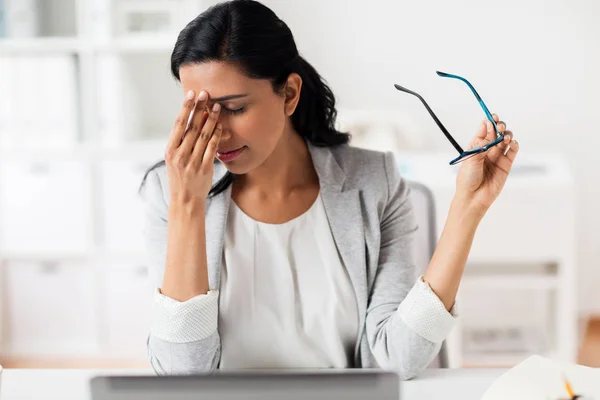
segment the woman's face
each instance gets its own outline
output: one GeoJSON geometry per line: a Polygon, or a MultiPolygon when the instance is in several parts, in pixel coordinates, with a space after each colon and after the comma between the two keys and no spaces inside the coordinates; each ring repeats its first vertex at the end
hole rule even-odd
{"type": "Polygon", "coordinates": [[[275,93],[271,83],[267,80],[247,78],[235,65],[221,62],[206,62],[208,63],[185,65],[180,68],[180,79],[185,93],[193,89],[197,96],[202,90],[209,94],[209,110],[216,101],[221,105],[219,121],[223,126],[223,133],[218,149],[217,156],[230,172],[238,175],[245,174],[261,165],[272,154],[283,135],[287,133],[287,122],[297,103],[291,96],[275,93]]]}

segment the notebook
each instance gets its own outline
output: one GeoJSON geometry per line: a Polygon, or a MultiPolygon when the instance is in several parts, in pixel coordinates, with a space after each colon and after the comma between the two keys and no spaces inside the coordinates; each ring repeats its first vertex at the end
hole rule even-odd
{"type": "Polygon", "coordinates": [[[577,400],[600,400],[600,368],[592,368],[575,364],[563,363],[539,356],[531,356],[504,374],[493,383],[484,394],[481,400],[548,400],[571,399],[565,384],[565,377],[570,384],[573,394],[580,396],[577,400]]]}

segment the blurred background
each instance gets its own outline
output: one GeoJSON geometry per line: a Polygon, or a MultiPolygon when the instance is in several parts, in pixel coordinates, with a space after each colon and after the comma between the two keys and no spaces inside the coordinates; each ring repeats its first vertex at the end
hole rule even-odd
{"type": "MultiPolygon", "coordinates": [[[[355,146],[395,151],[404,178],[425,184],[433,194],[436,213],[428,216],[440,233],[453,193],[456,169],[447,165],[455,153],[418,100],[393,88],[395,82],[422,94],[457,140],[466,146],[485,115],[464,83],[437,77],[436,69],[469,78],[489,107],[512,129],[522,149],[504,193],[486,216],[475,240],[459,296],[460,322],[448,340],[451,366],[511,366],[533,353],[600,367],[600,254],[597,231],[600,224],[600,172],[596,161],[600,140],[593,115],[599,107],[600,71],[600,2],[594,0],[416,1],[384,0],[262,0],[290,25],[302,55],[317,68],[338,96],[340,127],[353,133],[355,146]]],[[[182,101],[182,90],[169,72],[170,54],[177,34],[192,18],[217,1],[187,0],[0,0],[0,362],[6,367],[147,367],[145,347],[153,298],[141,233],[142,215],[136,191],[146,168],[161,158],[170,127],[182,101]]]]}

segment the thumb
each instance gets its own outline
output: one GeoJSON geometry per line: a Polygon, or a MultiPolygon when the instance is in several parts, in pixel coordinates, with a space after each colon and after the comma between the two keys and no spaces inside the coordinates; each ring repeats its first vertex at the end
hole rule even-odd
{"type": "Polygon", "coordinates": [[[487,142],[485,139],[485,133],[483,137],[479,136],[479,130],[474,138],[470,141],[468,145],[467,150],[470,150],[474,148],[486,146],[487,142]]]}
{"type": "Polygon", "coordinates": [[[484,119],[478,127],[476,133],[475,137],[481,139],[485,139],[485,138],[487,134],[487,119],[484,119]]]}

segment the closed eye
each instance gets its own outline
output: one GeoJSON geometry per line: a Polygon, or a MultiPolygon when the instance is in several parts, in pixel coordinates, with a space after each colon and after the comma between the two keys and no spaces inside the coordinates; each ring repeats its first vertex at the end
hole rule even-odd
{"type": "Polygon", "coordinates": [[[224,106],[224,111],[229,114],[232,115],[237,115],[242,113],[245,111],[244,107],[241,107],[237,109],[233,109],[225,108],[224,106]]]}

